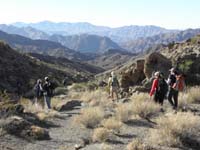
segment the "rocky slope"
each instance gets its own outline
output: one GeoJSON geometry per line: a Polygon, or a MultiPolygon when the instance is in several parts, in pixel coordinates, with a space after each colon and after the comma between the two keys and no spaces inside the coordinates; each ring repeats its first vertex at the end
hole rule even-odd
{"type": "Polygon", "coordinates": [[[95,59],[88,61],[86,61],[90,64],[94,64],[93,65],[101,67],[107,70],[117,67],[117,66],[121,66],[131,59],[133,58],[138,54],[133,54],[128,52],[116,49],[110,49],[106,52],[104,52],[104,53],[97,56],[96,57],[95,59]]]}
{"type": "Polygon", "coordinates": [[[102,71],[102,69],[93,67],[93,66],[82,63],[74,62],[67,59],[57,59],[53,57],[47,57],[39,55],[31,56],[20,54],[12,49],[11,49],[9,45],[5,44],[2,42],[0,42],[0,73],[1,71],[0,78],[0,89],[2,90],[6,90],[11,92],[15,92],[17,89],[18,82],[22,85],[21,90],[25,92],[31,90],[33,85],[38,78],[42,79],[46,76],[48,76],[57,83],[62,83],[63,79],[67,76],[68,82],[77,82],[86,81],[94,74],[98,72],[102,71]]]}

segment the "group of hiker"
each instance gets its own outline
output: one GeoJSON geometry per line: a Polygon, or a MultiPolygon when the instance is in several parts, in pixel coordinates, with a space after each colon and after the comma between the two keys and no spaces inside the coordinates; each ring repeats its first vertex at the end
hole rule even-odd
{"type": "MultiPolygon", "coordinates": [[[[164,77],[164,75],[162,72],[158,71],[154,73],[154,78],[149,95],[150,95],[150,99],[152,99],[152,96],[154,101],[162,106],[165,98],[167,98],[173,109],[177,109],[178,105],[178,95],[179,91],[183,91],[185,88],[185,76],[182,74],[178,73],[178,71],[174,68],[172,68],[168,71],[170,72],[167,81],[164,77]]],[[[114,72],[111,72],[110,76],[108,80],[109,94],[109,96],[114,102],[114,98],[118,99],[118,95],[120,87],[119,82],[114,72]]]]}
{"type": "Polygon", "coordinates": [[[33,104],[37,105],[38,103],[38,99],[42,97],[43,95],[44,99],[44,103],[45,102],[48,109],[51,109],[51,98],[53,95],[54,86],[53,85],[50,81],[48,77],[45,77],[44,80],[44,84],[41,79],[38,79],[36,85],[35,83],[34,89],[35,97],[33,101],[33,104]]]}
{"type": "Polygon", "coordinates": [[[164,74],[160,72],[155,72],[154,77],[155,75],[155,80],[154,78],[153,82],[151,89],[150,94],[151,97],[154,96],[153,98],[155,102],[160,104],[162,107],[164,99],[167,98],[172,107],[176,110],[178,106],[178,96],[179,92],[184,90],[185,88],[185,76],[182,74],[178,73],[178,72],[175,68],[171,68],[169,71],[170,73],[167,80],[164,79],[164,74]]]}

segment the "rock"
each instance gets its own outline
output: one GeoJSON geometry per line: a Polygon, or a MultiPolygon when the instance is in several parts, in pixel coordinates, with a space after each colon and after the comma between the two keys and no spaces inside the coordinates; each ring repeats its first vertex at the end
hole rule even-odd
{"type": "Polygon", "coordinates": [[[0,118],[4,118],[9,116],[21,114],[24,112],[24,107],[20,104],[18,104],[14,101],[9,101],[5,102],[1,102],[0,105],[0,118]]]}
{"type": "Polygon", "coordinates": [[[0,126],[6,133],[20,137],[26,139],[42,140],[46,140],[50,139],[48,131],[40,127],[36,126],[35,126],[30,122],[27,121],[20,117],[16,116],[12,116],[12,117],[7,118],[0,121],[0,126]]]}
{"type": "Polygon", "coordinates": [[[145,78],[145,75],[143,71],[144,69],[144,64],[145,60],[143,59],[138,59],[140,60],[136,60],[136,62],[132,64],[132,65],[127,68],[128,69],[122,72],[122,77],[120,83],[121,81],[121,87],[126,89],[127,87],[135,85],[141,84],[142,80],[146,79],[145,78]]]}
{"type": "Polygon", "coordinates": [[[29,132],[27,132],[31,137],[32,138],[38,140],[49,140],[50,138],[48,131],[43,128],[36,126],[32,125],[30,129],[31,130],[26,130],[29,132]]]}
{"type": "Polygon", "coordinates": [[[81,106],[81,101],[77,100],[70,100],[72,101],[67,101],[66,103],[62,105],[57,108],[54,108],[58,111],[62,111],[73,110],[75,107],[80,106],[81,106]]]}
{"type": "Polygon", "coordinates": [[[146,57],[144,65],[144,73],[147,79],[150,79],[151,78],[153,73],[156,71],[160,71],[164,73],[165,77],[167,77],[169,73],[169,71],[168,71],[172,66],[171,61],[167,58],[161,54],[157,52],[155,52],[150,54],[146,57]]]}

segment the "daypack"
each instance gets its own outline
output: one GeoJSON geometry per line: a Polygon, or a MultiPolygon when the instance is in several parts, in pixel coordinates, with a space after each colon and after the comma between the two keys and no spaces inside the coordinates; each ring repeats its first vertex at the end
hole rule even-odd
{"type": "Polygon", "coordinates": [[[118,81],[116,77],[112,77],[111,83],[112,84],[110,85],[115,87],[119,86],[119,85],[118,81]]]}
{"type": "Polygon", "coordinates": [[[173,88],[178,91],[183,91],[185,88],[185,81],[183,76],[182,75],[178,75],[177,77],[176,75],[176,83],[174,83],[173,88]]]}
{"type": "Polygon", "coordinates": [[[166,79],[159,79],[158,82],[158,86],[156,90],[157,93],[161,94],[166,95],[168,91],[168,85],[166,81],[164,80],[166,79]]]}

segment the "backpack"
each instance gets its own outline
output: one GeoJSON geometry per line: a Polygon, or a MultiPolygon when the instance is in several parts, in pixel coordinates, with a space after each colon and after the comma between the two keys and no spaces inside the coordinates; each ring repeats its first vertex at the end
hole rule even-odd
{"type": "Polygon", "coordinates": [[[111,83],[112,84],[110,85],[115,87],[119,86],[119,85],[118,81],[116,77],[112,77],[111,83]]]}
{"type": "Polygon", "coordinates": [[[168,91],[168,85],[166,81],[164,80],[166,79],[159,79],[158,82],[158,86],[156,90],[157,93],[161,94],[166,95],[168,91]]]}
{"type": "Polygon", "coordinates": [[[178,75],[177,77],[176,75],[176,81],[172,87],[176,90],[179,91],[183,91],[185,88],[185,81],[183,76],[182,75],[178,75]]]}

